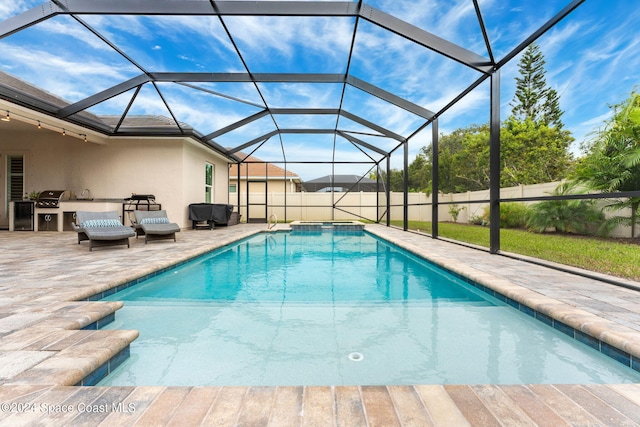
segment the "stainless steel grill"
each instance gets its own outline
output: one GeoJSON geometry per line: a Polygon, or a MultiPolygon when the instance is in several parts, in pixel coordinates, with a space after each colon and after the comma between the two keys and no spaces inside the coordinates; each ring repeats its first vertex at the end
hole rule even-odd
{"type": "Polygon", "coordinates": [[[130,197],[125,199],[126,201],[137,202],[152,203],[150,204],[155,203],[155,196],[151,194],[133,194],[130,197]]]}
{"type": "Polygon", "coordinates": [[[36,202],[36,207],[41,208],[59,208],[59,202],[62,200],[68,199],[68,192],[65,190],[46,190],[41,192],[36,202]]]}

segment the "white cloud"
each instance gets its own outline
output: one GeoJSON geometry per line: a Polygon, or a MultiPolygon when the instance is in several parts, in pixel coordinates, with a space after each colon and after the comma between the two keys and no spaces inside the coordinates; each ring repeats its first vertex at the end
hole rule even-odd
{"type": "Polygon", "coordinates": [[[127,34],[133,36],[136,41],[147,40],[152,36],[153,32],[149,31],[147,24],[148,20],[146,17],[125,15],[113,16],[90,15],[82,17],[86,22],[116,44],[123,43],[122,34],[127,34]]]}
{"type": "Polygon", "coordinates": [[[612,111],[608,111],[608,112],[581,122],[579,125],[588,128],[594,128],[603,127],[606,121],[608,121],[613,115],[612,111]]]}
{"type": "Polygon", "coordinates": [[[40,24],[39,29],[52,34],[57,40],[61,40],[63,36],[71,37],[92,48],[101,51],[113,51],[111,47],[88,30],[70,18],[62,17],[64,19],[50,19],[40,24]]]}
{"type": "Polygon", "coordinates": [[[342,88],[342,84],[329,84],[285,83],[260,83],[259,87],[267,103],[272,107],[283,108],[337,108],[339,103],[342,88]]]}
{"type": "MultiPolygon", "coordinates": [[[[593,5],[593,10],[583,9],[584,18],[566,25],[566,30],[558,30],[572,36],[563,38],[556,55],[549,59],[547,65],[551,83],[558,87],[561,98],[561,106],[565,112],[564,119],[568,129],[571,130],[578,143],[589,137],[591,132],[602,125],[599,121],[610,114],[608,105],[619,102],[627,97],[634,85],[640,82],[640,38],[636,30],[640,12],[633,8],[627,10],[632,12],[620,17],[615,25],[611,25],[611,17],[598,12],[597,5],[593,5]]],[[[581,8],[588,8],[591,4],[584,4],[581,8]]],[[[551,34],[550,40],[554,41],[555,34],[551,34]]]]}
{"type": "Polygon", "coordinates": [[[564,56],[562,48],[572,41],[576,37],[583,37],[585,32],[590,30],[585,27],[585,23],[580,21],[571,21],[560,27],[556,27],[547,33],[540,41],[539,45],[546,58],[552,58],[556,55],[564,56]]]}
{"type": "Polygon", "coordinates": [[[106,64],[82,57],[61,56],[49,51],[18,47],[1,43],[3,55],[3,59],[16,65],[13,70],[17,76],[27,81],[37,83],[38,87],[42,88],[56,95],[68,100],[78,100],[111,86],[116,83],[127,79],[132,67],[124,67],[110,66],[106,64]]]}
{"type": "Polygon", "coordinates": [[[4,0],[0,2],[0,21],[16,15],[33,7],[40,2],[36,0],[4,0]]]}
{"type": "MultiPolygon", "coordinates": [[[[255,65],[259,60],[269,64],[273,59],[274,54],[289,60],[300,60],[302,56],[308,57],[314,55],[322,57],[322,61],[328,62],[337,60],[345,61],[350,45],[353,28],[353,20],[345,18],[261,17],[252,16],[248,17],[225,17],[224,20],[243,54],[255,65]]],[[[322,67],[320,63],[315,67],[322,67]]]]}

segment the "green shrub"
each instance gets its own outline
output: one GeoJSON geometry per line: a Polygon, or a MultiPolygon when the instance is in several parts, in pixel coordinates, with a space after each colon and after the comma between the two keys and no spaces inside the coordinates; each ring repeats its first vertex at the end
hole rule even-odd
{"type": "Polygon", "coordinates": [[[501,228],[524,228],[527,223],[529,209],[524,203],[507,202],[509,203],[501,203],[500,208],[500,212],[501,228]]]}
{"type": "MultiPolygon", "coordinates": [[[[537,203],[531,206],[529,219],[527,224],[528,228],[538,232],[543,232],[550,229],[558,232],[590,235],[595,233],[597,229],[606,230],[600,227],[604,221],[604,216],[602,212],[596,208],[594,200],[576,199],[568,200],[548,200],[537,203]]],[[[558,196],[574,194],[574,184],[564,183],[554,189],[551,195],[558,196]]]]}
{"type": "MultiPolygon", "coordinates": [[[[500,228],[525,228],[528,220],[528,208],[524,203],[509,202],[500,204],[500,228]]],[[[490,222],[490,209],[488,205],[484,210],[483,217],[488,225],[490,222]]]]}
{"type": "Polygon", "coordinates": [[[460,207],[456,204],[452,204],[454,205],[450,205],[449,209],[449,213],[452,217],[453,218],[453,222],[457,222],[460,212],[466,208],[464,207],[460,207]]]}
{"type": "Polygon", "coordinates": [[[487,217],[486,219],[484,214],[482,215],[474,215],[469,218],[469,223],[475,225],[485,225],[489,222],[487,217]]]}

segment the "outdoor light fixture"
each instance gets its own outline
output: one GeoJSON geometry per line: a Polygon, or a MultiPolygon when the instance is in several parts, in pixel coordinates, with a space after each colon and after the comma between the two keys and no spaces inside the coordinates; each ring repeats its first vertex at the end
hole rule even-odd
{"type": "MultiPolygon", "coordinates": [[[[85,142],[90,142],[87,134],[74,131],[67,132],[66,128],[61,127],[41,120],[36,119],[17,113],[13,112],[13,118],[23,122],[32,124],[38,128],[36,129],[48,129],[53,131],[60,132],[62,136],[68,136],[77,137],[85,142]]],[[[11,112],[8,110],[3,110],[7,112],[4,114],[0,113],[0,120],[8,122],[11,121],[11,112]]]]}

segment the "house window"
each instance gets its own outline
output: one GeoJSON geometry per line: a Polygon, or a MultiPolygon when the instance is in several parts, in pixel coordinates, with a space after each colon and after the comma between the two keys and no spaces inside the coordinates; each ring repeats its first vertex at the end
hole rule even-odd
{"type": "Polygon", "coordinates": [[[236,184],[230,184],[229,187],[229,193],[235,193],[237,192],[237,188],[236,184]]]}
{"type": "Polygon", "coordinates": [[[22,155],[9,155],[7,158],[6,171],[7,169],[6,192],[7,196],[5,200],[5,213],[8,217],[9,211],[9,201],[15,201],[22,200],[25,194],[24,181],[24,159],[22,155]]]}
{"type": "Polygon", "coordinates": [[[24,165],[23,156],[12,156],[7,156],[7,192],[9,201],[22,200],[24,192],[24,165]]]}
{"type": "Polygon", "coordinates": [[[205,203],[212,203],[213,199],[213,185],[214,165],[207,162],[205,165],[205,203]]]}

